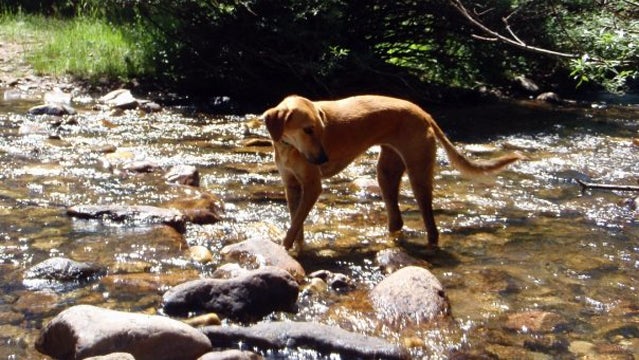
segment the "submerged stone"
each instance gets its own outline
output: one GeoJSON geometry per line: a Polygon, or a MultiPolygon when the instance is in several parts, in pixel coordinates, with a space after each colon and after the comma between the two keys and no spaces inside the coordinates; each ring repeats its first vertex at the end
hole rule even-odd
{"type": "Polygon", "coordinates": [[[180,231],[184,231],[186,219],[184,215],[176,210],[152,206],[136,205],[80,205],[67,208],[67,214],[70,216],[83,219],[92,219],[109,220],[119,222],[126,222],[139,223],[147,225],[152,224],[165,224],[173,227],[180,231]]]}
{"type": "Polygon", "coordinates": [[[72,282],[77,284],[87,282],[97,278],[97,277],[106,273],[106,268],[95,264],[77,262],[67,258],[59,257],[54,257],[41,262],[33,266],[26,271],[24,275],[24,279],[23,283],[29,288],[54,287],[60,286],[59,282],[72,282]]]}

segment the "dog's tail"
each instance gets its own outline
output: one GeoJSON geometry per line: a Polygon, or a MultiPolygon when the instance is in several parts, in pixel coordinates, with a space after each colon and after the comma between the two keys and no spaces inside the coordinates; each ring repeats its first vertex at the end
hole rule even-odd
{"type": "Polygon", "coordinates": [[[473,161],[462,155],[444,133],[434,120],[430,121],[437,138],[444,148],[450,161],[454,167],[467,177],[479,177],[493,175],[503,170],[508,165],[518,160],[525,159],[523,155],[516,153],[505,155],[497,158],[485,160],[477,160],[473,161]]]}

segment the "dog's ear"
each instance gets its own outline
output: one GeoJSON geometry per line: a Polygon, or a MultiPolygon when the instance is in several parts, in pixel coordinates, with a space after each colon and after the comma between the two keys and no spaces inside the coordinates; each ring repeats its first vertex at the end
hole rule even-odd
{"type": "Polygon", "coordinates": [[[273,108],[266,111],[262,116],[262,117],[265,122],[268,131],[273,141],[279,141],[283,134],[285,122],[290,114],[290,111],[276,108],[273,108]]]}

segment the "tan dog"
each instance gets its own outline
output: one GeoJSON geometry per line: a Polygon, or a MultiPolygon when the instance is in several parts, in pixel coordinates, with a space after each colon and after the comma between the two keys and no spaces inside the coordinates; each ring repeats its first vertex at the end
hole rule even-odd
{"type": "Polygon", "coordinates": [[[427,230],[429,246],[437,246],[439,234],[434,220],[432,204],[433,175],[436,158],[436,139],[442,144],[451,163],[464,175],[475,176],[494,174],[522,157],[516,154],[508,155],[490,161],[472,162],[459,153],[430,115],[414,104],[407,101],[383,96],[365,95],[334,101],[320,101],[314,102],[300,96],[288,96],[279,105],[266,111],[262,116],[273,142],[276,164],[285,186],[286,197],[291,217],[291,224],[282,245],[289,250],[295,241],[299,252],[303,246],[303,223],[321,193],[321,179],[335,175],[351,163],[355,158],[374,145],[382,145],[377,167],[377,176],[388,215],[388,228],[392,233],[399,230],[404,226],[398,204],[399,187],[403,173],[407,173],[427,230]]]}

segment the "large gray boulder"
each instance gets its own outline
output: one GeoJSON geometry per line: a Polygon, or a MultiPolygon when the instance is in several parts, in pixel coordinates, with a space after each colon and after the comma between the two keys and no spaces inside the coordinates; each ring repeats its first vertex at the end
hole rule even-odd
{"type": "Polygon", "coordinates": [[[414,266],[408,266],[396,271],[381,282],[370,292],[369,296],[374,309],[382,320],[398,325],[408,323],[418,324],[428,322],[440,316],[449,314],[450,307],[442,285],[432,273],[426,269],[414,266]]]}
{"type": "Polygon", "coordinates": [[[241,321],[252,321],[257,320],[275,311],[294,311],[299,291],[299,285],[290,274],[282,269],[274,267],[264,267],[230,279],[200,279],[187,282],[174,287],[165,293],[163,297],[163,308],[165,313],[169,315],[185,316],[190,313],[213,312],[220,316],[241,321]]]}
{"type": "Polygon", "coordinates": [[[194,328],[179,321],[164,317],[123,312],[86,305],[77,305],[61,312],[45,326],[35,344],[36,349],[42,353],[57,359],[80,359],[119,352],[130,353],[136,360],[195,359],[211,350],[211,344],[207,337],[194,328]]]}
{"type": "Polygon", "coordinates": [[[294,350],[300,348],[311,349],[323,354],[335,353],[340,355],[342,359],[389,359],[398,360],[411,359],[408,351],[404,348],[390,343],[382,339],[350,332],[337,327],[311,322],[288,322],[268,322],[260,323],[250,327],[226,326],[211,326],[200,329],[209,337],[214,347],[234,347],[240,342],[249,347],[254,347],[262,351],[290,349],[294,350]]]}

